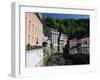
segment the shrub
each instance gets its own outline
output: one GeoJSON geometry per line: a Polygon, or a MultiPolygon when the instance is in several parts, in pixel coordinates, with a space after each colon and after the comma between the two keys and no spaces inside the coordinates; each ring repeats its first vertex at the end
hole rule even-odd
{"type": "Polygon", "coordinates": [[[26,45],[26,50],[31,50],[31,45],[29,44],[26,45]]]}

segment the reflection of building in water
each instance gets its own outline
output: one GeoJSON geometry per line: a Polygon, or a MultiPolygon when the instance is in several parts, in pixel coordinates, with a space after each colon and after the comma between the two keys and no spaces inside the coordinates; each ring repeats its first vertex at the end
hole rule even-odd
{"type": "Polygon", "coordinates": [[[74,34],[71,36],[70,35],[69,41],[69,45],[70,49],[69,50],[71,54],[75,54],[80,53],[85,54],[89,54],[89,31],[81,31],[83,32],[78,32],[74,34]]]}
{"type": "Polygon", "coordinates": [[[25,15],[25,21],[26,35],[25,33],[26,37],[25,35],[26,39],[26,43],[25,41],[26,45],[29,44],[32,46],[42,46],[42,41],[43,29],[42,19],[41,21],[42,18],[42,15],[38,13],[26,12],[25,15]]]}

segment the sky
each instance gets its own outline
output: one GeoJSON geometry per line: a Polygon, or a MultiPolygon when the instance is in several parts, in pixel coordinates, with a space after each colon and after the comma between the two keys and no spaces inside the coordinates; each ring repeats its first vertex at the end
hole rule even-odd
{"type": "Polygon", "coordinates": [[[62,14],[50,13],[42,13],[42,17],[47,17],[48,16],[58,19],[56,18],[61,19],[66,19],[64,18],[73,19],[89,19],[89,15],[85,15],[73,14],[62,14]]]}

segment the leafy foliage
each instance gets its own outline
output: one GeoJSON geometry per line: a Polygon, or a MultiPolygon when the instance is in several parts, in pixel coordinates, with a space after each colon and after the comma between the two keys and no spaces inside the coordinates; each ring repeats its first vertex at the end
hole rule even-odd
{"type": "Polygon", "coordinates": [[[64,19],[56,19],[52,17],[48,16],[49,17],[43,18],[44,24],[44,33],[46,34],[50,28],[58,29],[59,30],[63,33],[68,35],[69,36],[76,32],[83,30],[89,30],[89,19],[66,19],[68,18],[64,19]]]}

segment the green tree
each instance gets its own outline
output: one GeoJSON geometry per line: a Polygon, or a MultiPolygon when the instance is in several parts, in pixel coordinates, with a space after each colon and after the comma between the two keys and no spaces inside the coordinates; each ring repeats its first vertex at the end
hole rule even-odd
{"type": "Polygon", "coordinates": [[[65,34],[69,36],[75,33],[76,32],[78,32],[84,30],[89,30],[89,19],[67,19],[69,18],[61,19],[57,19],[49,16],[43,19],[44,23],[44,33],[47,33],[50,27],[51,28],[58,29],[60,32],[65,34]]]}

